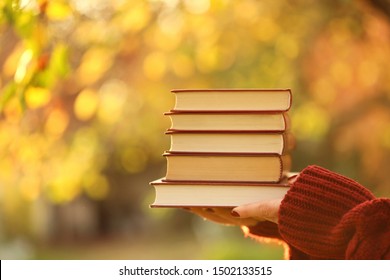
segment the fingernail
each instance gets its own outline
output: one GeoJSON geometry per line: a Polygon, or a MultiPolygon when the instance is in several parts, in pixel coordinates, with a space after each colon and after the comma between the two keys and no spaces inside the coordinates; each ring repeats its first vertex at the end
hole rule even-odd
{"type": "Polygon", "coordinates": [[[240,214],[237,212],[233,210],[232,209],[231,214],[232,216],[236,217],[240,217],[240,214]]]}
{"type": "Polygon", "coordinates": [[[293,174],[292,176],[288,177],[288,181],[291,185],[292,184],[297,180],[299,174],[293,174]]]}

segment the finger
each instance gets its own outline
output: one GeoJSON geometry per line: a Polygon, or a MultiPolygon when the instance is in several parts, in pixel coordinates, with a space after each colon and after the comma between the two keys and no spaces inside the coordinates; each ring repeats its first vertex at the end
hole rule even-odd
{"type": "Polygon", "coordinates": [[[288,182],[290,185],[294,183],[295,183],[295,182],[298,178],[299,177],[299,173],[292,173],[291,176],[288,177],[288,182]]]}
{"type": "Polygon", "coordinates": [[[226,219],[215,213],[213,209],[209,208],[194,207],[194,208],[189,209],[189,211],[200,216],[205,219],[218,223],[227,225],[228,224],[235,224],[233,223],[227,219],[226,219]]]}
{"type": "Polygon", "coordinates": [[[278,221],[278,213],[281,201],[280,199],[276,200],[267,201],[259,203],[255,203],[239,206],[232,210],[232,214],[236,214],[238,216],[242,218],[254,218],[259,221],[268,220],[277,223],[278,221]]]}
{"type": "Polygon", "coordinates": [[[236,218],[231,215],[231,212],[232,208],[220,207],[211,208],[193,207],[195,208],[186,209],[193,213],[198,215],[207,220],[215,222],[226,225],[247,226],[251,226],[256,224],[257,220],[251,218],[239,219],[236,218]]]}
{"type": "Polygon", "coordinates": [[[252,218],[244,218],[238,219],[231,214],[232,208],[218,207],[217,208],[213,208],[213,209],[215,213],[216,214],[234,224],[242,226],[242,225],[251,226],[257,224],[258,221],[252,218]]]}

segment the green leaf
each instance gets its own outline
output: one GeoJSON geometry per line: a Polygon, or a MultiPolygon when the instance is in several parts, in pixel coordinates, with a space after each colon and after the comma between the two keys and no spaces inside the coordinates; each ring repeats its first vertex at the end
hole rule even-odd
{"type": "Polygon", "coordinates": [[[2,112],[5,106],[10,99],[15,96],[17,89],[15,82],[11,81],[13,82],[10,82],[2,89],[0,99],[0,112],[2,112]]]}
{"type": "MultiPolygon", "coordinates": [[[[53,51],[50,55],[49,61],[47,66],[43,69],[36,73],[33,83],[38,86],[43,87],[51,87],[60,79],[66,77],[70,70],[70,64],[68,60],[68,49],[64,44],[60,43],[55,46],[53,51]]],[[[41,59],[46,59],[46,55],[42,55],[41,59]]]]}
{"type": "Polygon", "coordinates": [[[58,43],[52,53],[49,68],[54,72],[60,77],[65,77],[70,71],[71,67],[69,61],[69,53],[68,48],[65,44],[61,43],[58,43]]]}

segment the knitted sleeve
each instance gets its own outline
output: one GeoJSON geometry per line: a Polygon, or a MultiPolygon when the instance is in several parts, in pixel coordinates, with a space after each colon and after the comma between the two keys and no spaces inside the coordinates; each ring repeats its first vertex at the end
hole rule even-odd
{"type": "Polygon", "coordinates": [[[279,231],[281,236],[290,247],[290,258],[325,259],[390,259],[390,199],[381,198],[375,198],[372,193],[355,181],[317,166],[309,166],[302,171],[297,179],[292,185],[282,202],[279,212],[279,231]]]}

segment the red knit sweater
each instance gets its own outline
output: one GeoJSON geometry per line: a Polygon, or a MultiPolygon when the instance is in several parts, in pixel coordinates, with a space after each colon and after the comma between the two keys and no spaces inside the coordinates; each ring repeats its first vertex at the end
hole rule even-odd
{"type": "Polygon", "coordinates": [[[382,198],[375,198],[372,193],[355,181],[317,166],[309,166],[302,171],[297,179],[292,185],[282,202],[279,212],[279,225],[268,222],[262,222],[255,226],[249,228],[252,235],[262,236],[283,239],[289,246],[289,259],[390,259],[390,199],[382,198]]]}

